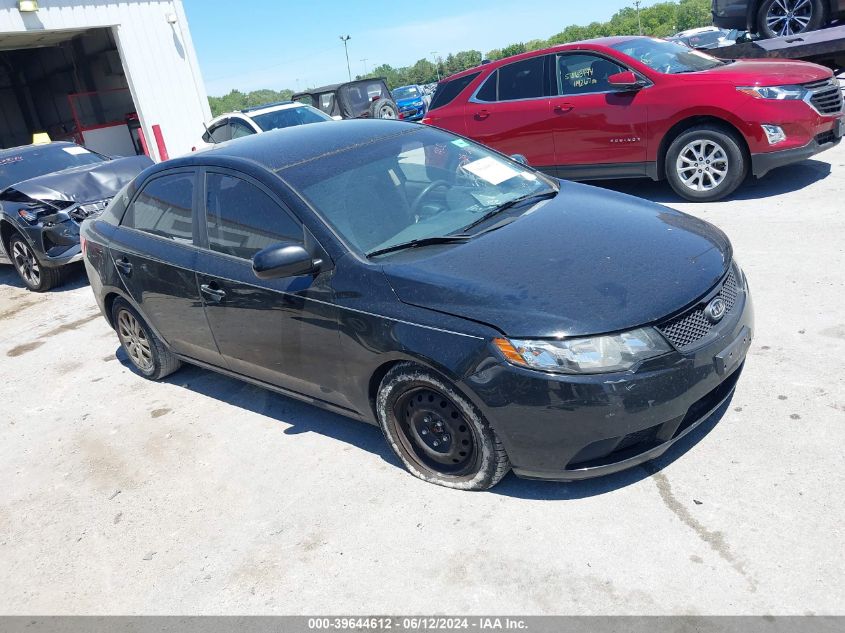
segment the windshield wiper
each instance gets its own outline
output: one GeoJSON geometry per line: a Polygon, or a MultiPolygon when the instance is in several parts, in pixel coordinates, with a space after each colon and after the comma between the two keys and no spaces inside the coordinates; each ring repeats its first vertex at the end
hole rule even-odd
{"type": "Polygon", "coordinates": [[[522,203],[535,199],[541,200],[555,197],[560,192],[557,190],[551,190],[546,192],[524,196],[504,203],[489,211],[473,222],[462,230],[464,233],[484,223],[493,217],[522,203]]]}
{"type": "Polygon", "coordinates": [[[366,253],[368,258],[399,251],[433,245],[457,243],[463,243],[469,241],[472,236],[460,234],[454,234],[452,235],[423,238],[401,243],[366,253]]]}

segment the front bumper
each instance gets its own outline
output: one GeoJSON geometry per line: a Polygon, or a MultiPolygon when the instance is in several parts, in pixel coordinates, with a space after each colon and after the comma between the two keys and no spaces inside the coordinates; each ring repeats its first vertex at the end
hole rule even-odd
{"type": "Polygon", "coordinates": [[[615,473],[657,457],[703,422],[730,397],[742,371],[753,333],[753,306],[746,290],[719,328],[719,335],[700,348],[684,354],[677,352],[646,362],[634,372],[581,376],[565,376],[542,373],[503,363],[485,369],[464,381],[463,387],[477,398],[476,402],[505,446],[515,474],[525,478],[565,481],[579,480],[615,473]],[[728,354],[733,354],[727,367],[724,362],[728,354]]]}
{"type": "Polygon", "coordinates": [[[777,168],[805,160],[817,154],[837,146],[841,142],[845,124],[842,119],[833,130],[818,135],[804,146],[779,151],[751,154],[752,170],[753,175],[758,178],[763,177],[769,172],[777,168]]]}
{"type": "Polygon", "coordinates": [[[420,107],[400,108],[400,113],[402,116],[402,120],[407,121],[416,121],[420,120],[425,117],[426,111],[425,105],[420,107]]]}

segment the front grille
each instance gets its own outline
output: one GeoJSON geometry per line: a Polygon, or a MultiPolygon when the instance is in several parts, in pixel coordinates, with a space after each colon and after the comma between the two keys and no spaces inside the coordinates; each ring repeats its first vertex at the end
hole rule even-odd
{"type": "MultiPolygon", "coordinates": [[[[659,325],[657,329],[674,345],[682,351],[687,350],[710,333],[714,326],[704,313],[705,304],[699,304],[686,312],[659,325]]],[[[726,316],[732,312],[738,295],[738,286],[733,266],[723,282],[718,294],[725,302],[727,307],[726,316]]]]}
{"type": "Polygon", "coordinates": [[[805,84],[802,86],[811,93],[810,103],[821,115],[835,115],[843,112],[843,97],[842,90],[837,79],[821,81],[805,84]]]}

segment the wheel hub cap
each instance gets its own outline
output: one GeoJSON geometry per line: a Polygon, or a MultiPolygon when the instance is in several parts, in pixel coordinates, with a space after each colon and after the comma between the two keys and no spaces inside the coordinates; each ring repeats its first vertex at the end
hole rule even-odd
{"type": "Polygon", "coordinates": [[[152,370],[153,365],[152,354],[149,341],[143,329],[137,319],[130,313],[124,310],[119,313],[118,320],[118,332],[119,338],[131,360],[139,368],[146,371],[152,370]]]}
{"type": "Polygon", "coordinates": [[[729,162],[726,150],[717,142],[707,139],[691,141],[681,150],[676,163],[676,171],[682,183],[688,188],[694,191],[701,192],[711,191],[720,186],[728,174],[729,162]]]}
{"type": "Polygon", "coordinates": [[[811,0],[776,0],[768,9],[766,17],[766,23],[769,29],[778,36],[785,36],[805,32],[813,18],[813,4],[811,0]]]}
{"type": "Polygon", "coordinates": [[[26,245],[18,241],[14,244],[12,256],[15,266],[21,276],[32,286],[38,286],[40,282],[40,267],[33,253],[26,245]]]}
{"type": "Polygon", "coordinates": [[[397,416],[413,451],[422,462],[438,471],[451,472],[463,469],[474,460],[474,443],[470,427],[458,409],[447,399],[433,390],[419,389],[405,396],[398,404],[397,416]]]}

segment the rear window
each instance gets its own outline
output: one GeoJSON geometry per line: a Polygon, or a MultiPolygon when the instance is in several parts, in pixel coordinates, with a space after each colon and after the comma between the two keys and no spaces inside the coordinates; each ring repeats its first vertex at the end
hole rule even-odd
{"type": "Polygon", "coordinates": [[[452,102],[466,87],[480,75],[480,72],[449,81],[439,83],[432,99],[429,109],[432,110],[445,106],[452,102]]]}

